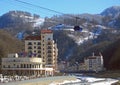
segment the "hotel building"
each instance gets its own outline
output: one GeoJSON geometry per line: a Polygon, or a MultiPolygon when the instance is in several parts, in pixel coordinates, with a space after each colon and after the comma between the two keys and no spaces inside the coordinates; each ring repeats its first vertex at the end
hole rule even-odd
{"type": "Polygon", "coordinates": [[[58,52],[57,45],[53,39],[53,32],[50,30],[41,30],[41,35],[39,36],[29,36],[25,38],[25,53],[26,51],[29,55],[27,56],[31,57],[35,57],[42,58],[43,66],[44,67],[53,67],[56,71],[57,67],[57,58],[58,52]]]}
{"type": "Polygon", "coordinates": [[[104,70],[103,69],[103,57],[100,53],[100,56],[95,56],[93,52],[93,56],[91,56],[86,59],[85,58],[85,63],[87,70],[92,71],[96,71],[96,72],[104,70]]]}

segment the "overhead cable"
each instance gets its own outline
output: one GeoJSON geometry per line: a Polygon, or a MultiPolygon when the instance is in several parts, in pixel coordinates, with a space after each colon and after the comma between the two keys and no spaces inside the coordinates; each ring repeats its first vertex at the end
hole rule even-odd
{"type": "Polygon", "coordinates": [[[61,14],[65,14],[61,12],[60,12],[47,8],[33,4],[19,0],[15,0],[15,1],[28,5],[32,6],[46,10],[56,13],[61,14]]]}

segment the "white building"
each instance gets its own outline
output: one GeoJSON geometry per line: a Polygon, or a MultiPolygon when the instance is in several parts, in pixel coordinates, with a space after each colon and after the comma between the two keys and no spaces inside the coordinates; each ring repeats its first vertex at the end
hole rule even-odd
{"type": "Polygon", "coordinates": [[[53,75],[53,68],[43,68],[43,65],[42,58],[30,57],[32,58],[28,57],[17,57],[19,56],[15,53],[16,54],[8,54],[8,57],[6,58],[2,58],[2,72],[3,74],[12,75],[22,75],[26,76],[24,75],[29,76],[34,75],[38,76],[45,75],[53,75]]]}
{"type": "Polygon", "coordinates": [[[102,71],[103,69],[103,57],[100,53],[100,56],[95,56],[93,52],[93,56],[91,56],[86,59],[85,60],[84,62],[86,66],[86,70],[91,71],[97,71],[95,72],[99,71],[102,71]]]}

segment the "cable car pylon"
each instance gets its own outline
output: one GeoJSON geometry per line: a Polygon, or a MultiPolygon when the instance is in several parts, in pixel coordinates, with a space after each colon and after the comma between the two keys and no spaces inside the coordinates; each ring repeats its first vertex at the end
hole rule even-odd
{"type": "Polygon", "coordinates": [[[82,28],[78,25],[78,21],[79,17],[75,17],[76,21],[75,22],[76,24],[73,29],[75,30],[73,31],[82,31],[82,28]]]}

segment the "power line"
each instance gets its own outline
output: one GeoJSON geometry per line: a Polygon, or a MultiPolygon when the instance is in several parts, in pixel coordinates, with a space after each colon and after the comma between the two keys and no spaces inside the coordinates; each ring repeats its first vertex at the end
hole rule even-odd
{"type": "Polygon", "coordinates": [[[43,7],[33,4],[19,0],[15,0],[15,1],[28,5],[32,6],[46,10],[56,13],[65,15],[64,14],[64,13],[56,11],[55,10],[43,7]]]}

